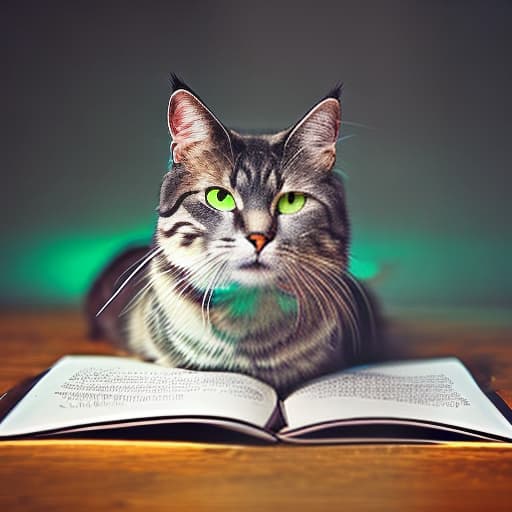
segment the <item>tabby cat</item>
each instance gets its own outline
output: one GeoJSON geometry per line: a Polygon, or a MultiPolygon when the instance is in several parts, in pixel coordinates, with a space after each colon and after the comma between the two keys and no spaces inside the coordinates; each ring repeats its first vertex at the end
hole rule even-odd
{"type": "Polygon", "coordinates": [[[168,105],[168,125],[171,137],[172,165],[162,182],[157,224],[151,247],[130,250],[115,260],[96,281],[87,300],[93,335],[121,340],[125,348],[143,357],[171,367],[233,371],[258,377],[285,394],[304,381],[351,364],[360,353],[366,351],[374,336],[373,312],[365,293],[348,271],[350,231],[342,182],[333,170],[341,120],[340,87],[335,88],[289,129],[267,135],[245,135],[225,127],[203,102],[180,78],[172,76],[173,91],[168,105]]]}

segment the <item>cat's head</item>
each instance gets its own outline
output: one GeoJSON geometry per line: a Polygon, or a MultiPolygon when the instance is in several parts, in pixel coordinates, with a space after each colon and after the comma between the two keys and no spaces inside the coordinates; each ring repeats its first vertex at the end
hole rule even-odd
{"type": "Polygon", "coordinates": [[[173,165],[165,177],[161,188],[158,220],[155,241],[168,262],[168,271],[184,273],[200,289],[235,283],[244,286],[275,286],[292,293],[301,287],[303,293],[314,292],[317,278],[328,280],[330,275],[345,270],[348,255],[349,229],[342,184],[333,172],[336,155],[336,145],[341,121],[340,88],[335,89],[315,105],[293,126],[278,133],[267,135],[243,135],[225,127],[191,89],[174,76],[172,94],[169,102],[168,117],[173,165]]]}

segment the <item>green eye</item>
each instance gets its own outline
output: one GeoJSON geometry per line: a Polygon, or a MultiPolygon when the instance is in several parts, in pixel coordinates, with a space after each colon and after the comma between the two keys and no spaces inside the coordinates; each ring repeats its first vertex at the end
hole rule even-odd
{"type": "Polygon", "coordinates": [[[304,206],[306,202],[306,195],[302,193],[294,192],[288,192],[282,196],[279,200],[277,205],[277,209],[280,214],[292,214],[297,212],[301,210],[304,206]]]}
{"type": "Polygon", "coordinates": [[[233,197],[229,192],[224,189],[217,187],[212,187],[206,191],[206,201],[209,205],[218,210],[223,211],[231,211],[235,209],[236,205],[235,201],[233,197]]]}

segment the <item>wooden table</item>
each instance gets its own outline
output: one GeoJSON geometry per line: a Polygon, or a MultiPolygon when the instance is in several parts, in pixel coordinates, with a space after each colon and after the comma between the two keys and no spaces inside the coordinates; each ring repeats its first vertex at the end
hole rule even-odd
{"type": "MultiPolygon", "coordinates": [[[[62,441],[18,441],[0,442],[0,510],[66,511],[163,510],[276,510],[280,511],[431,510],[512,510],[512,444],[474,443],[456,443],[444,446],[384,445],[328,446],[319,447],[214,445],[166,442],[62,441]]],[[[482,385],[501,390],[506,399],[512,404],[512,326],[478,316],[462,321],[403,317],[393,325],[394,347],[402,356],[428,356],[457,355],[464,361],[482,385]]],[[[82,319],[77,312],[0,313],[0,343],[1,351],[0,390],[7,389],[22,379],[37,374],[66,353],[115,353],[108,344],[88,341],[82,319]]]]}

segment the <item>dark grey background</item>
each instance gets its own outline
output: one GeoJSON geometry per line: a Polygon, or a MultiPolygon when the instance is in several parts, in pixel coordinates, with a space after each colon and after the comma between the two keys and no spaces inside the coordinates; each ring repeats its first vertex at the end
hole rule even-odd
{"type": "Polygon", "coordinates": [[[169,92],[168,73],[173,70],[183,76],[227,125],[243,129],[280,129],[292,123],[337,81],[344,81],[343,118],[368,127],[345,126],[344,132],[358,135],[340,146],[340,165],[348,175],[347,186],[354,228],[354,257],[377,268],[376,289],[391,306],[464,307],[510,308],[512,301],[510,205],[511,173],[512,7],[509,1],[406,2],[316,1],[303,6],[297,2],[140,2],[138,8],[123,2],[100,5],[11,2],[2,6],[2,38],[4,45],[0,216],[2,220],[2,303],[77,302],[91,276],[118,246],[104,241],[115,232],[126,234],[119,246],[142,226],[151,228],[159,183],[169,155],[165,116],[169,92]],[[74,268],[66,252],[82,234],[80,245],[89,256],[74,268]],[[50,270],[56,260],[47,247],[52,247],[72,265],[50,270]],[[80,274],[76,286],[65,286],[80,274]],[[98,250],[86,252],[94,243],[98,250]]]}

